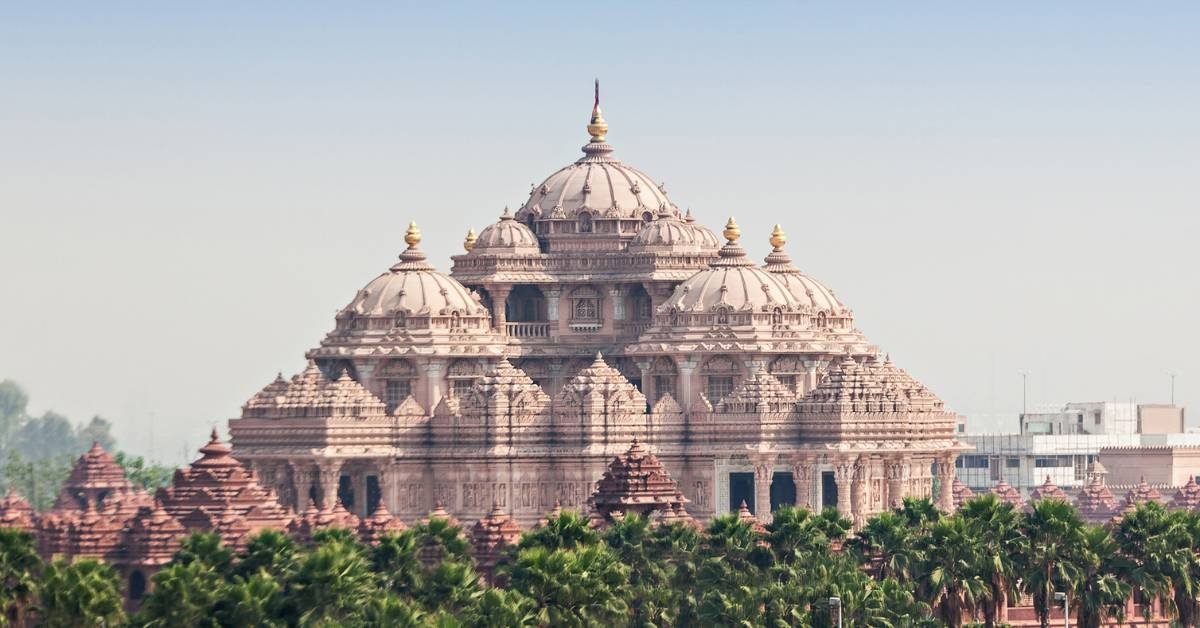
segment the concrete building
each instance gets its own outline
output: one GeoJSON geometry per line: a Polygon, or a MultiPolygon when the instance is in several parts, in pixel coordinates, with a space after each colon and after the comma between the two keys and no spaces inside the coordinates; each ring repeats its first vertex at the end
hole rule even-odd
{"type": "MultiPolygon", "coordinates": [[[[955,472],[961,482],[977,492],[1003,481],[1026,494],[1049,479],[1059,487],[1075,489],[1086,486],[1091,465],[1101,458],[1101,451],[1130,451],[1143,447],[1159,448],[1189,445],[1200,446],[1200,434],[1184,433],[1184,409],[1178,406],[1113,402],[1069,403],[1056,410],[1024,413],[1019,418],[1019,432],[1006,434],[965,434],[960,438],[975,447],[975,451],[959,457],[955,472]]],[[[1138,483],[1140,475],[1130,469],[1143,467],[1141,463],[1131,466],[1131,454],[1112,459],[1104,458],[1103,462],[1110,474],[1108,481],[1114,488],[1128,488],[1138,483]]],[[[1179,486],[1186,482],[1185,478],[1163,486],[1179,486]]]]}

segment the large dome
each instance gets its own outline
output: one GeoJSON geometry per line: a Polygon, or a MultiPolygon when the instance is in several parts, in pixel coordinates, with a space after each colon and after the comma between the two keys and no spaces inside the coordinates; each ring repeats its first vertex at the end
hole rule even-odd
{"type": "Polygon", "coordinates": [[[780,225],[775,225],[770,240],[773,250],[767,257],[764,269],[772,274],[782,283],[801,305],[817,311],[825,311],[831,314],[838,314],[848,311],[831,290],[793,265],[790,256],[783,250],[788,238],[780,225]]]}
{"type": "Polygon", "coordinates": [[[766,312],[778,307],[788,311],[800,309],[800,304],[787,288],[776,276],[757,266],[747,258],[744,249],[736,243],[740,236],[740,231],[732,217],[723,232],[728,242],[720,249],[718,259],[711,263],[709,268],[696,273],[676,287],[672,295],[662,306],[665,311],[694,312],[708,312],[723,307],[736,311],[766,312]]]}
{"type": "Polygon", "coordinates": [[[426,260],[426,254],[418,247],[422,236],[414,223],[410,225],[405,237],[408,247],[400,256],[400,261],[359,291],[351,303],[344,308],[341,314],[367,317],[424,316],[487,316],[487,311],[476,299],[474,294],[451,277],[434,269],[426,260]]]}
{"type": "Polygon", "coordinates": [[[485,228],[472,240],[473,232],[469,233],[465,244],[469,254],[496,254],[505,255],[536,254],[540,252],[537,238],[527,226],[515,220],[507,206],[497,222],[485,228]]]}
{"type": "Polygon", "coordinates": [[[606,142],[608,127],[602,116],[597,96],[588,130],[592,138],[582,149],[585,155],[577,161],[553,173],[539,185],[533,186],[528,201],[516,212],[519,220],[550,218],[561,219],[577,219],[582,214],[601,217],[637,218],[650,221],[663,207],[678,216],[678,211],[667,197],[664,187],[642,172],[621,162],[613,156],[613,147],[606,142]]]}

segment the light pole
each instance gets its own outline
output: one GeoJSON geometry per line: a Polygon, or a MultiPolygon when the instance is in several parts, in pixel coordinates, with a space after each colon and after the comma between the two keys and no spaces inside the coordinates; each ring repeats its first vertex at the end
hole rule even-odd
{"type": "Polygon", "coordinates": [[[1173,371],[1169,371],[1165,374],[1167,374],[1170,380],[1170,402],[1173,407],[1175,404],[1175,382],[1178,372],[1173,371]]]}
{"type": "Polygon", "coordinates": [[[839,597],[829,597],[829,604],[831,612],[836,612],[837,622],[838,628],[842,628],[842,614],[841,601],[839,597]]]}
{"type": "Polygon", "coordinates": [[[1070,628],[1069,605],[1067,594],[1063,592],[1055,592],[1054,597],[1055,601],[1061,601],[1063,606],[1064,620],[1064,628],[1070,628]]]}

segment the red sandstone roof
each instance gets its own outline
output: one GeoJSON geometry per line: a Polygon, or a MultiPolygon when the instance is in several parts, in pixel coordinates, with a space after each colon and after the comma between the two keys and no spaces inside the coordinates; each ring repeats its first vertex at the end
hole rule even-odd
{"type": "Polygon", "coordinates": [[[767,531],[765,527],[750,511],[744,499],[739,506],[738,515],[739,520],[748,523],[752,529],[757,533],[766,535],[767,531]]]}
{"type": "Polygon", "coordinates": [[[90,501],[94,496],[111,494],[118,491],[132,491],[134,486],[125,476],[124,471],[116,461],[98,442],[94,442],[90,449],[77,460],[63,486],[54,508],[80,509],[80,503],[76,500],[81,496],[88,496],[90,501]]]}
{"type": "Polygon", "coordinates": [[[6,496],[0,502],[0,528],[12,528],[32,532],[35,527],[35,517],[31,506],[22,498],[10,489],[6,496]]]}
{"type": "Polygon", "coordinates": [[[965,502],[975,497],[975,493],[955,476],[952,486],[953,502],[956,509],[960,507],[965,502]]]}
{"type": "Polygon", "coordinates": [[[126,544],[128,556],[136,557],[140,564],[151,564],[160,565],[169,562],[187,533],[183,525],[173,518],[159,505],[152,508],[143,508],[132,519],[126,533],[126,544]]]}
{"type": "Polygon", "coordinates": [[[370,516],[362,520],[359,526],[359,533],[364,543],[372,545],[378,543],[379,539],[387,534],[403,532],[407,527],[399,518],[392,516],[381,499],[376,508],[370,516]]]}
{"type": "Polygon", "coordinates": [[[944,411],[944,403],[923,385],[905,371],[891,363],[889,359],[876,359],[866,364],[860,364],[847,353],[840,362],[834,365],[818,386],[801,400],[799,410],[819,413],[833,410],[845,412],[903,412],[944,411]]]}
{"type": "Polygon", "coordinates": [[[1200,510],[1200,485],[1195,480],[1195,476],[1189,476],[1187,483],[1182,486],[1177,490],[1171,503],[1173,507],[1182,509],[1195,510],[1200,510]]]}
{"type": "Polygon", "coordinates": [[[1084,519],[1094,523],[1106,521],[1116,513],[1118,508],[1117,501],[1109,489],[1102,482],[1099,475],[1094,475],[1090,483],[1080,492],[1076,501],[1076,505],[1084,519]]]}
{"type": "Polygon", "coordinates": [[[1064,501],[1069,501],[1067,494],[1060,488],[1052,482],[1049,475],[1047,475],[1044,484],[1031,491],[1030,500],[1035,501],[1048,498],[1058,499],[1064,501]]]}
{"type": "Polygon", "coordinates": [[[669,508],[661,511],[657,520],[658,525],[669,525],[678,524],[698,529],[702,527],[686,510],[682,503],[676,503],[669,508]]]}
{"type": "Polygon", "coordinates": [[[446,510],[443,503],[439,500],[435,504],[434,508],[423,521],[423,523],[428,524],[431,519],[443,519],[452,526],[462,528],[461,523],[446,510]]]}
{"type": "Polygon", "coordinates": [[[1137,485],[1126,494],[1125,501],[1127,505],[1135,505],[1152,501],[1164,504],[1165,500],[1159,491],[1147,484],[1143,476],[1137,485]]]}
{"type": "Polygon", "coordinates": [[[996,483],[991,492],[997,496],[1001,500],[1010,504],[1015,508],[1022,508],[1024,503],[1019,490],[1011,486],[1002,479],[996,483]]]}
{"type": "Polygon", "coordinates": [[[717,402],[717,411],[724,412],[752,413],[757,412],[785,412],[790,410],[796,400],[796,394],[764,369],[758,369],[745,379],[728,395],[717,402]]]}
{"type": "Polygon", "coordinates": [[[489,568],[495,564],[503,555],[504,548],[514,544],[518,541],[521,535],[521,527],[496,503],[489,514],[475,523],[471,532],[471,539],[476,558],[483,567],[489,568]]]}
{"type": "Polygon", "coordinates": [[[626,454],[614,458],[596,486],[591,501],[600,513],[635,511],[645,515],[652,511],[670,508],[672,504],[688,502],[680,492],[677,484],[664,469],[661,463],[653,454],[646,451],[635,438],[626,454]]]}
{"type": "Polygon", "coordinates": [[[286,381],[279,377],[247,401],[243,408],[243,418],[285,418],[300,417],[305,418],[385,416],[386,410],[384,403],[344,372],[338,379],[330,382],[311,359],[305,370],[286,381]]]}

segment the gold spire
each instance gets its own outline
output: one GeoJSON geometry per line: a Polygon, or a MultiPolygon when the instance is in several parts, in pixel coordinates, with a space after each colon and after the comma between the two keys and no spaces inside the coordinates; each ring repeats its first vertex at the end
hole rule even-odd
{"type": "Polygon", "coordinates": [[[477,234],[473,229],[469,229],[464,240],[463,245],[464,250],[469,253],[475,246],[477,239],[477,234]]]}
{"type": "Polygon", "coordinates": [[[774,249],[778,250],[783,248],[787,241],[787,236],[786,234],[779,224],[776,224],[771,234],[769,242],[774,249]]]}
{"type": "Polygon", "coordinates": [[[607,124],[603,117],[599,102],[599,83],[597,78],[595,81],[595,89],[594,104],[591,116],[590,122],[587,126],[587,130],[591,137],[591,142],[601,143],[605,141],[608,128],[607,124]]]}
{"type": "Polygon", "coordinates": [[[726,225],[723,231],[723,235],[729,243],[735,243],[740,237],[741,231],[734,218],[731,216],[728,220],[726,225]]]}
{"type": "Polygon", "coordinates": [[[422,238],[421,231],[413,220],[408,227],[404,239],[409,247],[414,247],[418,245],[422,238]]]}

